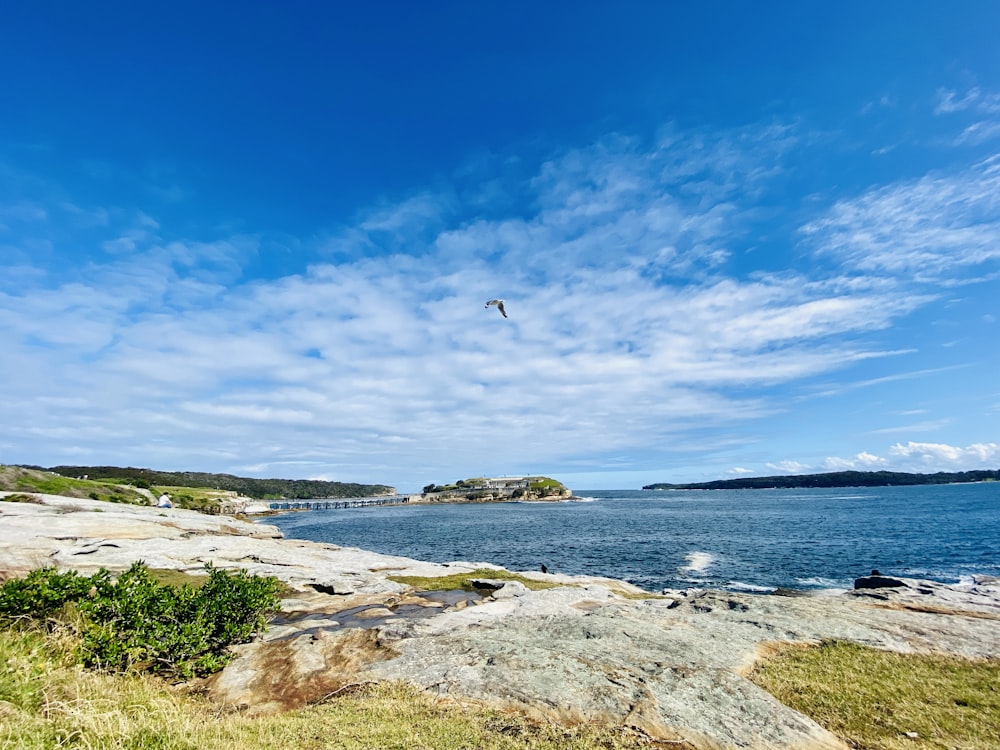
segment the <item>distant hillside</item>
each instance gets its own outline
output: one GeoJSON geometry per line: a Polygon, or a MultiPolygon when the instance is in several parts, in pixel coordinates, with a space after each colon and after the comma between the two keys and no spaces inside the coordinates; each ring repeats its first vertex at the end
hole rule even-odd
{"type": "Polygon", "coordinates": [[[975,470],[955,473],[941,472],[927,474],[881,471],[870,472],[858,471],[846,471],[804,475],[753,477],[684,484],[659,483],[643,486],[643,490],[698,489],[747,489],[896,486],[965,483],[1000,480],[1000,470],[975,470]]]}
{"type": "Polygon", "coordinates": [[[291,479],[260,479],[239,477],[234,475],[196,472],[168,472],[142,468],[103,466],[56,466],[44,470],[68,477],[80,477],[85,475],[92,479],[112,479],[124,484],[132,484],[138,487],[162,486],[177,486],[207,488],[234,491],[244,496],[256,499],[307,499],[367,496],[396,493],[392,486],[291,479]]]}

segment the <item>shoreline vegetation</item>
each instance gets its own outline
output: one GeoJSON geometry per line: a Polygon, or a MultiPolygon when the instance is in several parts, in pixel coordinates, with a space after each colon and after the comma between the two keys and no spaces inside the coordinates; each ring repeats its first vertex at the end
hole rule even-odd
{"type": "Polygon", "coordinates": [[[682,490],[787,489],[858,487],[905,486],[971,483],[1000,481],[1000,470],[973,470],[961,472],[940,472],[929,474],[882,471],[848,471],[801,475],[786,475],[762,477],[748,477],[696,483],[656,483],[642,486],[642,490],[682,490]]]}
{"type": "Polygon", "coordinates": [[[379,484],[365,484],[299,479],[262,479],[242,477],[228,474],[199,472],[171,472],[142,468],[106,466],[56,466],[47,468],[38,466],[20,466],[23,468],[46,472],[69,478],[84,478],[143,488],[158,487],[178,487],[212,489],[234,493],[255,500],[325,499],[330,498],[361,497],[396,494],[395,487],[379,484]]]}
{"type": "Polygon", "coordinates": [[[50,494],[134,505],[153,505],[164,492],[168,495],[172,506],[212,514],[240,514],[250,505],[277,501],[353,498],[376,498],[395,494],[395,488],[387,485],[374,485],[313,480],[256,479],[224,474],[196,472],[168,472],[127,467],[99,466],[60,466],[48,468],[20,465],[0,465],[0,491],[50,494]]]}

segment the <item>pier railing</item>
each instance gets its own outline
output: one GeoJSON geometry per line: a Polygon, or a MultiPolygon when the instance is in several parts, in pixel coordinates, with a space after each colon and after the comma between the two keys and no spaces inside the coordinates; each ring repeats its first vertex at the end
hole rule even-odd
{"type": "Polygon", "coordinates": [[[285,501],[272,501],[268,504],[270,510],[330,510],[404,504],[410,501],[410,495],[386,496],[320,499],[285,501]]]}

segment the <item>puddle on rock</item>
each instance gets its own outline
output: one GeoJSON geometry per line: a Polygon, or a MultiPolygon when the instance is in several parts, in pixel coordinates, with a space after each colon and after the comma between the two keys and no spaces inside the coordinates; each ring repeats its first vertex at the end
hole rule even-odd
{"type": "Polygon", "coordinates": [[[416,592],[416,595],[422,598],[444,604],[446,608],[451,607],[464,606],[482,601],[483,596],[477,592],[460,589],[453,590],[441,590],[416,592]]]}
{"type": "Polygon", "coordinates": [[[427,605],[412,602],[390,605],[383,603],[373,603],[334,612],[310,612],[274,615],[269,622],[270,627],[288,627],[293,629],[272,639],[276,641],[288,640],[303,635],[314,635],[323,631],[335,631],[347,628],[363,629],[380,627],[390,620],[395,619],[415,620],[430,617],[446,611],[463,608],[481,601],[483,597],[478,593],[461,590],[415,592],[415,595],[432,603],[427,605]],[[310,621],[315,621],[316,625],[310,625],[310,621]]]}

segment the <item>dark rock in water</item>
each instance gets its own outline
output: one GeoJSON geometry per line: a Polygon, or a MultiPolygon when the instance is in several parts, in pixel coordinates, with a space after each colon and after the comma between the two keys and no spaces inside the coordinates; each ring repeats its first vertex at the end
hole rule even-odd
{"type": "Polygon", "coordinates": [[[907,587],[907,584],[901,580],[877,574],[879,571],[873,571],[873,575],[862,577],[855,579],[854,584],[854,589],[869,589],[886,588],[907,587]]]}

